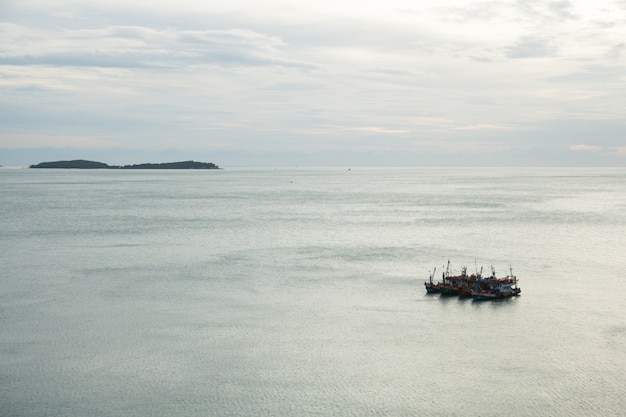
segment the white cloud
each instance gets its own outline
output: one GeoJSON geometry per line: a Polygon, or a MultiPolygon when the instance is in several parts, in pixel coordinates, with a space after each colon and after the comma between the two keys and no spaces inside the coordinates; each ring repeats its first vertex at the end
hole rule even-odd
{"type": "Polygon", "coordinates": [[[576,144],[578,145],[574,145],[570,146],[570,150],[576,151],[595,152],[599,152],[604,150],[605,149],[601,146],[590,145],[582,144],[576,144]]]}
{"type": "Polygon", "coordinates": [[[622,146],[614,148],[614,153],[618,156],[622,157],[626,157],[626,146],[622,146]]]}
{"type": "Polygon", "coordinates": [[[505,130],[509,129],[509,127],[496,125],[492,124],[478,124],[474,125],[469,125],[457,127],[454,129],[459,130],[477,131],[492,130],[505,130]]]}
{"type": "Polygon", "coordinates": [[[379,134],[401,134],[410,132],[409,130],[399,129],[392,129],[383,127],[369,126],[361,127],[346,128],[343,130],[350,131],[379,134]]]}
{"type": "Polygon", "coordinates": [[[604,146],[581,144],[573,145],[568,148],[573,151],[595,153],[603,153],[609,155],[620,157],[626,157],[626,146],[604,146]]]}

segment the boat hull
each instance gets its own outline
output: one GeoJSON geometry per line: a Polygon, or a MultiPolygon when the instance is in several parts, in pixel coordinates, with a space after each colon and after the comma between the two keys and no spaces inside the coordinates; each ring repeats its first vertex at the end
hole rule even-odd
{"type": "Polygon", "coordinates": [[[459,295],[459,289],[457,288],[453,288],[445,286],[441,286],[440,289],[441,294],[444,295],[459,295]]]}
{"type": "Polygon", "coordinates": [[[426,290],[428,294],[440,293],[440,291],[439,284],[437,284],[426,282],[425,285],[426,290]]]}
{"type": "Polygon", "coordinates": [[[479,301],[486,301],[507,298],[514,297],[520,295],[521,289],[517,288],[510,292],[498,292],[478,291],[472,290],[471,295],[474,300],[479,301]]]}

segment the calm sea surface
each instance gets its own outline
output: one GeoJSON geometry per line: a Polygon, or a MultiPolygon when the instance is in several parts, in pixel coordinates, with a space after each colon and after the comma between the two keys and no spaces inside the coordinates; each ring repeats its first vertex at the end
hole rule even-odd
{"type": "Polygon", "coordinates": [[[236,169],[201,171],[32,170],[0,169],[0,416],[216,416],[356,416],[624,416],[626,402],[626,169],[236,169]],[[455,271],[495,267],[498,275],[507,275],[510,265],[520,281],[522,296],[505,301],[485,302],[425,295],[423,283],[435,266],[439,278],[449,258],[455,271]]]}

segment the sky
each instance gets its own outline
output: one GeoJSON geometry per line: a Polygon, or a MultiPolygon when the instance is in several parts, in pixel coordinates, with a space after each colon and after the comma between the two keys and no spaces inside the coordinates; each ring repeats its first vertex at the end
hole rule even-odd
{"type": "Polygon", "coordinates": [[[221,166],[626,166],[626,0],[490,0],[486,1],[452,0],[333,0],[227,0],[0,0],[0,166],[18,166],[63,159],[88,159],[114,164],[192,160],[216,163],[221,166]]]}

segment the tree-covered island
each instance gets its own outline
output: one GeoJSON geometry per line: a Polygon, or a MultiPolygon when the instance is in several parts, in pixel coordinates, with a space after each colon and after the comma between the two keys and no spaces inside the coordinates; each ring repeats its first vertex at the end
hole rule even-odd
{"type": "Polygon", "coordinates": [[[162,163],[146,163],[120,166],[110,165],[100,162],[84,160],[72,160],[68,161],[43,162],[35,165],[30,165],[30,168],[49,168],[72,169],[220,169],[216,164],[203,162],[189,161],[162,163]]]}

